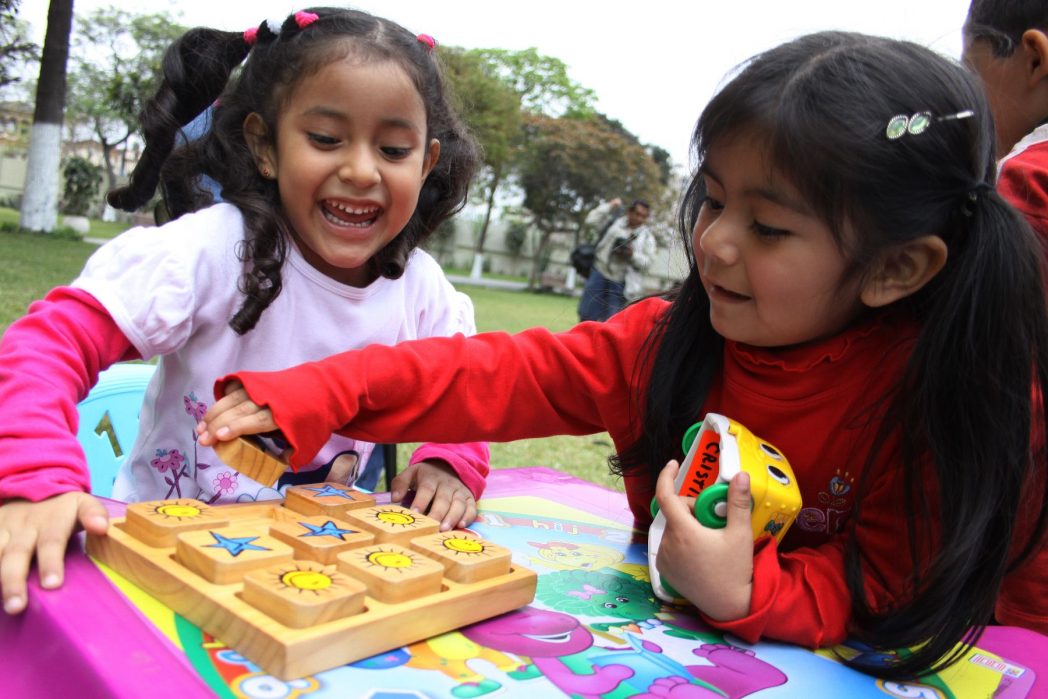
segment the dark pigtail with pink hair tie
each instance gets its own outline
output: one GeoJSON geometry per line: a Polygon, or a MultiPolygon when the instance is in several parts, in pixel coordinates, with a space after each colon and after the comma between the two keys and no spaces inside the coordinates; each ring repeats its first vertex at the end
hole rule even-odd
{"type": "Polygon", "coordinates": [[[243,32],[243,38],[248,47],[254,47],[260,40],[264,43],[277,38],[283,29],[291,29],[296,28],[300,30],[307,28],[320,18],[318,14],[306,11],[298,11],[289,16],[282,24],[275,20],[265,20],[256,27],[249,28],[243,32]]]}
{"type": "Polygon", "coordinates": [[[131,212],[148,203],[160,182],[161,173],[175,149],[181,129],[214,103],[227,85],[231,74],[243,61],[251,49],[247,37],[238,33],[202,27],[187,31],[167,49],[162,62],[162,78],[160,86],[144,107],[140,119],[145,148],[126,186],[114,188],[106,195],[107,203],[116,208],[131,212]]]}

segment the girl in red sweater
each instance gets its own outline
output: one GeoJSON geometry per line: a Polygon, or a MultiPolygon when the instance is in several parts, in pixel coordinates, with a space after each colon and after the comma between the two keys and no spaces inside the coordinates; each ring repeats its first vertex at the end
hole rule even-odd
{"type": "Polygon", "coordinates": [[[1045,397],[1048,393],[1048,322],[1037,243],[1023,220],[994,191],[993,125],[984,96],[969,72],[919,45],[832,31],[803,37],[755,57],[705,108],[692,138],[699,165],[680,213],[681,228],[693,254],[689,274],[672,300],[651,299],[635,304],[605,323],[586,323],[556,336],[544,330],[438,339],[349,353],[282,372],[237,374],[215,390],[227,393],[198,426],[202,443],[280,428],[294,448],[293,463],[305,461],[332,430],[375,441],[511,439],[608,430],[616,444],[612,467],[622,475],[637,522],[645,525],[654,493],[668,520],[657,563],[660,573],[712,624],[751,642],[762,636],[812,646],[833,645],[852,635],[877,649],[916,648],[893,664],[867,667],[882,676],[909,676],[956,660],[955,644],[974,641],[981,626],[995,621],[1048,631],[1048,551],[1042,545],[1046,524],[1045,397]],[[672,489],[684,431],[709,411],[730,416],[785,452],[801,485],[805,508],[782,542],[751,543],[749,481],[743,473],[731,482],[727,527],[704,528],[672,489]]]}

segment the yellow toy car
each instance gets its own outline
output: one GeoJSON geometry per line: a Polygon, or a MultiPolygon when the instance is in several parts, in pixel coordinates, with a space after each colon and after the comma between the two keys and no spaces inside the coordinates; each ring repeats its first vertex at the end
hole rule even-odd
{"type": "MultiPolygon", "coordinates": [[[[728,483],[741,469],[749,473],[753,506],[751,517],[754,541],[771,536],[780,541],[798,515],[802,505],[801,494],[791,467],[783,454],[771,444],[760,439],[739,423],[717,413],[708,413],[702,422],[694,425],[686,432],[682,444],[686,457],[675,480],[675,488],[681,497],[695,497],[694,514],[701,524],[713,528],[723,528],[726,524],[728,483]]],[[[649,531],[648,544],[649,568],[654,592],[663,600],[672,602],[678,599],[673,591],[662,582],[655,565],[658,549],[665,526],[665,519],[653,499],[652,508],[654,520],[649,531]]]]}

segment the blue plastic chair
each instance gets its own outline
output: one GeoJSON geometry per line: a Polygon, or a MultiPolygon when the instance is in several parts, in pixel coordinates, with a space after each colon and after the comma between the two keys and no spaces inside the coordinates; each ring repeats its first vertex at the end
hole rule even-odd
{"type": "Polygon", "coordinates": [[[119,363],[100,373],[98,382],[78,407],[80,421],[77,438],[85,452],[91,476],[91,493],[97,496],[110,497],[117,472],[136,439],[139,422],[139,413],[147,386],[155,371],[155,366],[147,364],[119,363]]]}

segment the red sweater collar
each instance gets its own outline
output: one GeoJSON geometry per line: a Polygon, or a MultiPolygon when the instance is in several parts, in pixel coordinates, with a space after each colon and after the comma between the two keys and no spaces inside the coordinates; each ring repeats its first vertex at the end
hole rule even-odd
{"type": "Polygon", "coordinates": [[[918,326],[898,313],[883,312],[863,319],[836,336],[786,348],[763,348],[730,341],[725,341],[724,360],[724,375],[727,382],[752,387],[773,398],[797,398],[865,378],[870,371],[897,370],[909,355],[918,333],[918,326]]]}

